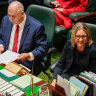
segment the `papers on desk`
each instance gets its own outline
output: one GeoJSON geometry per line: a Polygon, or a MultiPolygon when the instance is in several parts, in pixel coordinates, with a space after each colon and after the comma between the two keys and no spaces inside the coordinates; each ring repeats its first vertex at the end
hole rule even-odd
{"type": "Polygon", "coordinates": [[[30,72],[31,70],[23,65],[22,64],[18,64],[20,65],[26,69],[30,72]]]}
{"type": "MultiPolygon", "coordinates": [[[[31,77],[29,75],[25,75],[21,77],[19,77],[19,78],[14,80],[9,83],[11,83],[16,86],[23,88],[28,87],[29,86],[31,81],[31,77]]],[[[35,76],[31,76],[33,77],[33,84],[38,82],[42,80],[42,79],[39,78],[35,76]]]]}
{"type": "Polygon", "coordinates": [[[66,79],[65,78],[63,79],[59,74],[57,77],[57,84],[63,88],[66,94],[66,96],[79,96],[80,88],[66,79]]]}
{"type": "MultiPolygon", "coordinates": [[[[11,84],[4,80],[5,79],[0,78],[0,94],[7,92],[11,94],[11,96],[24,96],[22,95],[26,96],[24,95],[25,93],[24,92],[11,84]]],[[[4,96],[5,96],[5,95],[4,94],[4,96]]],[[[9,95],[8,94],[8,96],[9,96],[9,95]]]]}
{"type": "Polygon", "coordinates": [[[1,73],[8,77],[11,77],[16,75],[12,73],[5,69],[1,69],[3,70],[0,70],[1,73]]]}
{"type": "Polygon", "coordinates": [[[71,96],[70,93],[71,95],[70,87],[70,83],[68,82],[59,75],[57,77],[57,84],[63,88],[64,88],[66,95],[67,96],[71,96]]]}
{"type": "Polygon", "coordinates": [[[80,88],[80,91],[78,96],[84,96],[88,88],[88,84],[87,86],[84,82],[82,82],[77,78],[74,76],[72,76],[69,81],[73,84],[79,88],[80,88]]]}
{"type": "MultiPolygon", "coordinates": [[[[59,74],[57,77],[57,84],[64,89],[64,90],[66,94],[66,96],[85,96],[86,93],[89,87],[88,85],[80,80],[74,76],[72,76],[69,80],[68,82],[68,80],[64,78],[64,80],[59,74]]],[[[87,96],[87,95],[86,94],[86,96],[87,96]]],[[[89,96],[89,95],[88,94],[88,96],[89,96]]],[[[92,96],[93,96],[93,95],[92,94],[92,96]]],[[[95,94],[95,96],[96,96],[96,95],[95,94]]]]}
{"type": "Polygon", "coordinates": [[[16,60],[19,54],[8,50],[7,51],[1,54],[0,57],[0,64],[2,64],[2,63],[7,65],[9,62],[14,61],[16,60]]]}
{"type": "Polygon", "coordinates": [[[94,73],[90,71],[89,72],[85,71],[83,72],[81,72],[79,76],[79,79],[85,83],[88,84],[89,88],[90,89],[86,92],[86,96],[89,96],[90,93],[90,96],[96,96],[96,73],[94,73]]]}

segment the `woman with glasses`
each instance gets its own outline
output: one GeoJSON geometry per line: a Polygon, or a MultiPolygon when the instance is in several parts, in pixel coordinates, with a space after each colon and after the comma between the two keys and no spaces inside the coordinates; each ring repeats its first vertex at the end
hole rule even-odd
{"type": "Polygon", "coordinates": [[[69,78],[74,75],[78,75],[81,73],[79,72],[88,71],[96,72],[96,67],[95,69],[96,65],[95,67],[96,63],[96,46],[92,39],[89,28],[88,27],[85,23],[79,22],[75,24],[72,29],[71,40],[68,40],[64,47],[61,58],[60,59],[54,70],[52,85],[55,87],[57,76],[57,75],[61,75],[61,77],[69,79],[69,78]]]}

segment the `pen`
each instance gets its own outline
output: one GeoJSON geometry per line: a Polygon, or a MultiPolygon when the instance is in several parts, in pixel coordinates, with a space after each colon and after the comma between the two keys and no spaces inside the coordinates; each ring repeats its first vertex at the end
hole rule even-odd
{"type": "Polygon", "coordinates": [[[48,84],[49,83],[45,83],[39,86],[37,87],[41,87],[48,84]]]}

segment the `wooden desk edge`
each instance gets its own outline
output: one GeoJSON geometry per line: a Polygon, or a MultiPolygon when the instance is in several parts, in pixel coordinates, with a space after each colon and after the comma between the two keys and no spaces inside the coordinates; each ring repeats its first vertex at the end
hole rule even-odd
{"type": "MultiPolygon", "coordinates": [[[[49,94],[53,95],[52,94],[52,90],[56,89],[51,85],[49,84],[43,86],[47,86],[49,90],[49,94]]],[[[42,80],[34,84],[35,85],[38,87],[39,86],[46,83],[46,82],[42,80]]]]}

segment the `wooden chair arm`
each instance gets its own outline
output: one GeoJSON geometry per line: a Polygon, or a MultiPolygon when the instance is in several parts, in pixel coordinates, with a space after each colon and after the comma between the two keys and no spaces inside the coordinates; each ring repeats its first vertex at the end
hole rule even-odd
{"type": "Polygon", "coordinates": [[[83,22],[87,23],[96,24],[96,12],[94,12],[90,13],[90,14],[78,17],[74,20],[74,23],[79,22],[83,22]]]}

